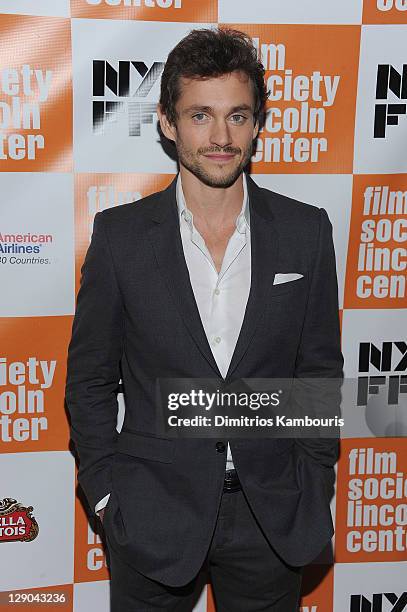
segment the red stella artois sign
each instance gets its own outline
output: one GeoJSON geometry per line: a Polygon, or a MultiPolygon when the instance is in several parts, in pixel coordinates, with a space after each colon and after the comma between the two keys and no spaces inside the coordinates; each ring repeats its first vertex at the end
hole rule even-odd
{"type": "Polygon", "coordinates": [[[36,520],[31,514],[33,507],[31,506],[26,507],[12,498],[4,498],[0,503],[0,542],[21,541],[26,542],[31,541],[36,538],[39,532],[39,528],[36,520]]]}

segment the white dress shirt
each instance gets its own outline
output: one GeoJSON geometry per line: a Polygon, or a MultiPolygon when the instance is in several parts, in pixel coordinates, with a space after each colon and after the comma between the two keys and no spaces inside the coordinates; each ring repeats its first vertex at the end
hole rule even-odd
{"type": "MultiPolygon", "coordinates": [[[[241,210],[236,220],[236,228],[227,245],[219,274],[203,238],[194,225],[192,212],[187,208],[182,188],[181,175],[177,178],[176,194],[182,245],[193,291],[200,316],[213,356],[222,375],[225,379],[242,324],[250,289],[251,273],[250,217],[246,178],[243,172],[243,184],[244,194],[241,210]]],[[[230,446],[228,442],[226,469],[234,468],[230,446]]],[[[95,507],[96,512],[105,506],[109,498],[109,493],[95,507]]]]}
{"type": "MultiPolygon", "coordinates": [[[[243,172],[243,182],[244,194],[241,210],[236,220],[236,228],[227,245],[219,274],[203,238],[193,224],[193,215],[186,205],[180,175],[177,180],[177,201],[183,250],[189,273],[190,280],[202,323],[213,355],[221,374],[225,378],[236,344],[242,324],[250,289],[251,273],[250,221],[246,178],[243,172]]],[[[234,468],[230,447],[228,443],[226,469],[234,468]]]]}

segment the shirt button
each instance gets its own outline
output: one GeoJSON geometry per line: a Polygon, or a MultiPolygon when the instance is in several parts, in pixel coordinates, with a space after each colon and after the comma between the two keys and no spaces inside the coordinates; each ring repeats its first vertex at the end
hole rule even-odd
{"type": "Polygon", "coordinates": [[[218,453],[222,453],[224,452],[226,447],[224,443],[220,441],[221,442],[217,442],[215,446],[216,450],[218,453]]]}
{"type": "Polygon", "coordinates": [[[215,343],[217,343],[217,344],[221,342],[221,338],[219,336],[215,338],[215,343]]]}
{"type": "Polygon", "coordinates": [[[214,295],[219,295],[220,293],[220,291],[217,287],[214,292],[216,294],[214,295]]]}

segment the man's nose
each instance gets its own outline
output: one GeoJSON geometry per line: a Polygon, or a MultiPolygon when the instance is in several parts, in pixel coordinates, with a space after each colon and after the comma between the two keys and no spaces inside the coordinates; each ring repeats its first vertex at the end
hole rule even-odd
{"type": "Polygon", "coordinates": [[[210,135],[210,141],[212,145],[215,145],[223,148],[224,147],[230,145],[232,142],[232,138],[230,132],[229,126],[225,120],[219,120],[214,122],[213,121],[212,129],[210,135]]]}

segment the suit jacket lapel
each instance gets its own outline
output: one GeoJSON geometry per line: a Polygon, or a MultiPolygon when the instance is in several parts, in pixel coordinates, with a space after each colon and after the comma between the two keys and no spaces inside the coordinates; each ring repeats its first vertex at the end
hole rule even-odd
{"type": "Polygon", "coordinates": [[[273,283],[277,268],[278,248],[278,235],[275,225],[275,220],[267,202],[263,197],[261,190],[247,174],[247,180],[250,210],[251,256],[251,286],[245,313],[241,329],[226,377],[229,378],[237,367],[244,355],[254,334],[262,314],[268,303],[268,296],[273,283]]]}
{"type": "Polygon", "coordinates": [[[218,377],[222,377],[212,353],[201,320],[190,281],[189,274],[183,251],[179,225],[178,212],[176,200],[176,178],[164,192],[162,192],[160,200],[154,204],[151,215],[154,224],[150,230],[150,238],[160,270],[175,304],[179,311],[183,321],[193,338],[198,348],[211,366],[218,377]]]}

